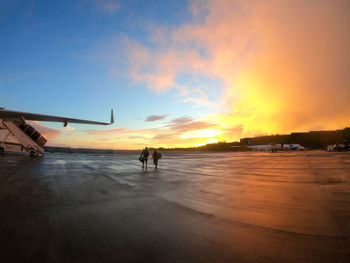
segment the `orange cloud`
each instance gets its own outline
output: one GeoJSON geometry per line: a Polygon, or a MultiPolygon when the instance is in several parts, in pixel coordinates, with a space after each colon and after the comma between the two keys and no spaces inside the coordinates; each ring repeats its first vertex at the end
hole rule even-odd
{"type": "Polygon", "coordinates": [[[47,139],[53,139],[58,137],[61,133],[61,131],[59,130],[50,128],[44,125],[37,121],[30,121],[29,123],[43,136],[47,139]]]}
{"type": "MultiPolygon", "coordinates": [[[[145,146],[163,147],[174,147],[191,146],[216,141],[232,141],[243,137],[275,133],[288,133],[292,131],[305,131],[315,129],[334,129],[349,126],[350,106],[350,33],[350,2],[346,0],[292,0],[254,0],[250,1],[234,0],[189,0],[189,9],[192,15],[193,21],[170,27],[157,25],[150,26],[147,46],[129,37],[125,37],[122,44],[115,39],[102,43],[101,53],[97,53],[97,59],[113,69],[113,64],[117,67],[122,59],[127,65],[122,70],[126,70],[131,81],[136,84],[142,83],[155,92],[165,92],[173,88],[177,94],[174,98],[178,103],[191,103],[196,107],[209,107],[213,113],[200,116],[195,120],[190,117],[179,118],[152,129],[139,129],[119,128],[101,131],[87,131],[81,139],[76,133],[64,141],[73,146],[88,145],[93,148],[139,149],[145,146]],[[210,94],[219,94],[217,99],[210,94]]],[[[163,116],[148,116],[150,122],[163,116]]]]}
{"type": "Polygon", "coordinates": [[[182,118],[177,118],[173,120],[166,125],[170,130],[182,133],[183,132],[193,131],[208,128],[214,126],[213,124],[203,121],[196,121],[192,119],[194,118],[188,117],[180,117],[182,118]]]}
{"type": "Polygon", "coordinates": [[[118,128],[105,130],[93,130],[87,131],[87,134],[92,135],[108,135],[119,134],[130,130],[130,129],[122,127],[118,128]]]}
{"type": "Polygon", "coordinates": [[[83,142],[86,146],[88,142],[89,147],[96,148],[134,149],[139,149],[145,146],[160,147],[176,147],[193,146],[208,141],[213,137],[224,132],[216,130],[216,124],[194,119],[190,117],[181,117],[164,124],[160,127],[148,129],[137,129],[119,128],[107,130],[93,130],[84,132],[84,136],[78,136],[80,138],[67,138],[64,140],[73,146],[80,147],[83,142]],[[85,139],[80,139],[82,137],[85,139]]]}
{"type": "Polygon", "coordinates": [[[219,104],[223,113],[207,116],[207,121],[216,120],[216,124],[227,130],[241,131],[241,133],[227,134],[227,140],[266,133],[280,133],[303,130],[309,130],[316,126],[331,129],[339,128],[349,125],[348,117],[350,113],[350,35],[348,31],[350,24],[350,2],[346,0],[304,1],[299,0],[291,1],[271,0],[273,1],[195,0],[190,2],[190,10],[193,15],[193,22],[181,26],[177,28],[153,27],[149,37],[154,41],[154,47],[145,47],[129,39],[129,64],[130,76],[134,81],[147,83],[150,89],[161,91],[171,88],[177,89],[184,97],[183,101],[197,103],[189,93],[200,90],[203,99],[208,98],[205,88],[205,80],[194,87],[190,85],[184,85],[177,80],[183,73],[190,74],[196,78],[207,77],[222,80],[223,87],[211,86],[207,89],[223,88],[219,104]]]}

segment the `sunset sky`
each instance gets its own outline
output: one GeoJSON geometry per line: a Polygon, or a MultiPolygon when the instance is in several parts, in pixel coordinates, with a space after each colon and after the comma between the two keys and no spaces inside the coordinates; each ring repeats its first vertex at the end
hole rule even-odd
{"type": "Polygon", "coordinates": [[[48,145],[78,147],[122,149],[139,149],[145,147],[168,147],[191,146],[220,141],[235,141],[245,137],[266,134],[280,134],[299,131],[339,129],[350,125],[350,0],[344,0],[236,0],[165,0],[161,1],[129,0],[40,1],[0,0],[0,106],[8,109],[102,121],[108,121],[111,107],[115,110],[116,124],[106,127],[73,124],[66,128],[54,123],[34,123],[49,140],[48,145]]]}

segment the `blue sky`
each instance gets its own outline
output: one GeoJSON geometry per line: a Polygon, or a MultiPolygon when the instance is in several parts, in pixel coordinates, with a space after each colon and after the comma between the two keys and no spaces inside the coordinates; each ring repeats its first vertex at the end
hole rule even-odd
{"type": "Polygon", "coordinates": [[[268,2],[256,0],[249,3],[236,0],[176,0],[152,1],[130,0],[41,1],[1,0],[0,5],[0,106],[8,109],[104,121],[108,121],[110,108],[115,108],[116,125],[109,127],[74,125],[69,129],[63,129],[60,124],[44,123],[40,126],[49,138],[50,145],[85,146],[87,140],[90,147],[103,148],[141,148],[145,145],[154,146],[189,146],[224,140],[231,141],[247,136],[305,130],[341,128],[347,125],[349,90],[348,62],[350,57],[348,32],[350,4],[346,1],[340,0],[335,3],[327,0],[320,3],[314,0],[307,4],[302,1],[274,1],[268,2]],[[330,95],[338,103],[324,107],[330,95]],[[145,121],[148,116],[163,116],[153,121],[145,121]],[[314,99],[305,104],[303,100],[311,95],[314,99]],[[329,21],[321,26],[317,21],[329,21]],[[318,42],[317,47],[309,43],[318,42]]]}
{"type": "MultiPolygon", "coordinates": [[[[2,37],[0,53],[0,71],[1,105],[10,109],[101,120],[108,119],[109,108],[115,108],[118,125],[138,128],[149,125],[139,120],[150,115],[161,114],[168,114],[173,118],[180,117],[186,114],[200,112],[189,103],[182,103],[180,107],[174,98],[173,91],[162,93],[153,92],[147,89],[142,83],[133,84],[122,69],[124,61],[112,62],[112,66],[119,67],[120,72],[116,74],[110,74],[111,62],[99,60],[99,54],[104,51],[102,45],[109,45],[108,41],[113,41],[112,53],[120,52],[124,47],[120,46],[118,51],[118,43],[115,39],[127,37],[148,45],[147,32],[153,24],[171,26],[178,25],[190,19],[187,9],[187,1],[2,1],[1,8],[0,33],[2,37]]],[[[47,124],[56,128],[57,125],[47,124]]]]}

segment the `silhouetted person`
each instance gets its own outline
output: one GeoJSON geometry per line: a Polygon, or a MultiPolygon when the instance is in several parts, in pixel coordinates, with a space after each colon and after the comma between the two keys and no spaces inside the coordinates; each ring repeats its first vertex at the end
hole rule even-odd
{"type": "Polygon", "coordinates": [[[155,148],[152,154],[153,162],[155,166],[156,169],[158,165],[158,161],[160,158],[160,152],[159,154],[155,148]]]}
{"type": "Polygon", "coordinates": [[[146,146],[144,150],[143,148],[142,154],[141,152],[140,160],[142,163],[142,167],[143,169],[145,165],[147,170],[147,164],[148,160],[149,152],[146,146]]]}

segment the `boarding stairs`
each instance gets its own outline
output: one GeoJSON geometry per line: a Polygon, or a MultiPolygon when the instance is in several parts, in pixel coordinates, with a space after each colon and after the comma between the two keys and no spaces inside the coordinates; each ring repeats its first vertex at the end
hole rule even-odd
{"type": "Polygon", "coordinates": [[[10,121],[2,120],[2,126],[8,130],[9,132],[5,139],[11,134],[15,137],[17,141],[21,144],[22,148],[32,156],[39,155],[44,153],[44,146],[47,141],[36,129],[23,120],[19,121],[10,121]]]}

